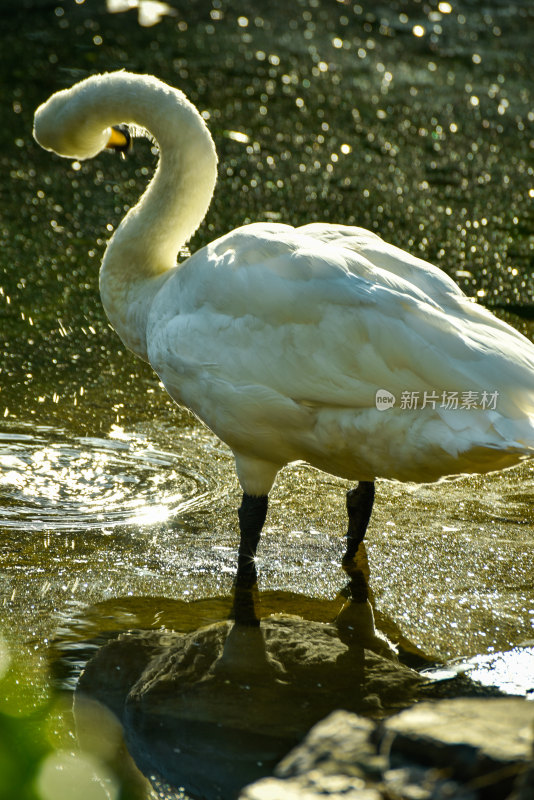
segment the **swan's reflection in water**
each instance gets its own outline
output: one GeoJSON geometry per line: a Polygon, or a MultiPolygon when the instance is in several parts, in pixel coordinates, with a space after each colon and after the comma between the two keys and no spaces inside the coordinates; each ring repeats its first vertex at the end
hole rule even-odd
{"type": "Polygon", "coordinates": [[[308,618],[283,612],[285,597],[259,594],[256,587],[237,587],[224,618],[180,633],[168,630],[127,632],[101,648],[87,666],[79,682],[75,705],[79,731],[82,739],[94,725],[94,700],[113,712],[123,725],[126,744],[138,767],[161,786],[183,787],[194,797],[233,798],[242,786],[272,772],[275,765],[307,732],[311,726],[339,707],[374,716],[384,716],[413,702],[424,680],[418,673],[399,662],[395,647],[376,629],[363,568],[354,563],[347,584],[326,611],[317,600],[318,621],[310,612],[315,602],[303,599],[308,618]]]}

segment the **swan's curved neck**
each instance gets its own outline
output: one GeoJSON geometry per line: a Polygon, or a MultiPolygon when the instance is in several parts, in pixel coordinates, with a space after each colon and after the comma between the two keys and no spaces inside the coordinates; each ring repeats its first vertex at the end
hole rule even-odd
{"type": "Polygon", "coordinates": [[[100,288],[104,307],[111,322],[125,343],[142,357],[146,358],[145,328],[148,309],[154,293],[162,283],[164,273],[175,266],[178,251],[198,228],[208,209],[216,182],[217,158],[212,138],[200,114],[181,92],[167,86],[155,78],[119,73],[107,76],[94,86],[95,124],[101,126],[125,122],[146,128],[154,137],[159,145],[160,157],[154,177],[137,205],[129,211],[109,243],[102,264],[100,276],[100,288]]]}

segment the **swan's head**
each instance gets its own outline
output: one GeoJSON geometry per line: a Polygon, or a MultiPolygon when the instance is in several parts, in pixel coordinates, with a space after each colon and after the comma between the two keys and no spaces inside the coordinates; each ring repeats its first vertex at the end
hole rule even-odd
{"type": "Polygon", "coordinates": [[[56,153],[61,156],[80,160],[92,158],[108,146],[125,147],[116,139],[111,126],[107,126],[95,111],[92,88],[95,82],[94,78],[89,78],[74,86],[57,92],[35,111],[33,134],[36,141],[45,149],[56,153]]]}

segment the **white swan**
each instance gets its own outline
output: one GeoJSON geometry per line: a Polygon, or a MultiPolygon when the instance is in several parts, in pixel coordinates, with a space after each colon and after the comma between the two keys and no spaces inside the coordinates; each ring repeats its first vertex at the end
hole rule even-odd
{"type": "Polygon", "coordinates": [[[40,145],[63,156],[79,159],[94,157],[107,145],[115,123],[131,123],[150,130],[162,151],[156,174],[136,207],[130,210],[107,246],[100,274],[101,299],[110,321],[125,344],[153,366],[173,400],[190,409],[232,449],[244,496],[239,515],[241,539],[238,574],[255,577],[254,556],[267,509],[267,495],[281,466],[301,459],[328,473],[361,482],[347,495],[349,545],[345,559],[352,558],[368,524],[377,477],[426,482],[451,474],[489,471],[507,467],[534,453],[534,344],[467,298],[445,273],[362,229],[330,224],[312,224],[297,228],[281,224],[261,223],[244,226],[218,239],[176,266],[176,254],[203,221],[215,187],[217,160],[214,144],[202,117],[181,92],[150,76],[120,72],[92,76],[54,95],[35,112],[34,136],[40,145]],[[376,394],[381,389],[396,399],[393,408],[377,409],[376,394]]]}

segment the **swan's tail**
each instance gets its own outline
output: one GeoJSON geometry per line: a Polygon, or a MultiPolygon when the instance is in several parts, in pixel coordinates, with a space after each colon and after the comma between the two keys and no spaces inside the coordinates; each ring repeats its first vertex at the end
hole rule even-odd
{"type": "Polygon", "coordinates": [[[520,420],[501,418],[494,422],[494,428],[501,437],[503,441],[494,445],[511,453],[523,454],[526,457],[534,457],[534,413],[520,420]]]}
{"type": "Polygon", "coordinates": [[[461,471],[472,473],[478,472],[483,473],[507,468],[527,459],[534,458],[534,410],[533,413],[523,414],[513,418],[496,412],[490,412],[478,417],[468,411],[462,416],[456,416],[453,411],[440,414],[449,431],[442,441],[443,449],[452,456],[456,455],[461,471]]]}

